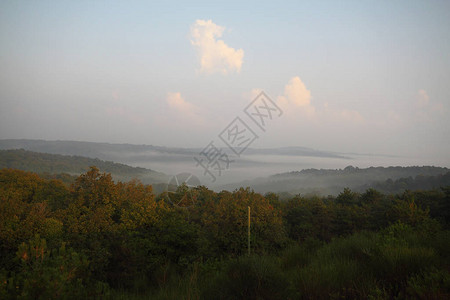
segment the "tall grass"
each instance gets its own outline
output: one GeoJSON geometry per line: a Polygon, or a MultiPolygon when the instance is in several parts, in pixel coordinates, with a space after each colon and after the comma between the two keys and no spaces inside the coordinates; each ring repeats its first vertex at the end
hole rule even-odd
{"type": "Polygon", "coordinates": [[[249,256],[251,257],[244,257],[228,262],[222,271],[212,280],[210,285],[205,290],[203,294],[205,299],[247,299],[251,300],[262,299],[288,299],[289,295],[289,282],[279,266],[277,259],[270,257],[249,256]]]}
{"type": "MultiPolygon", "coordinates": [[[[409,278],[438,265],[442,260],[435,249],[423,245],[420,234],[416,234],[408,228],[400,229],[394,225],[395,234],[388,236],[384,233],[379,234],[368,232],[357,233],[346,238],[335,239],[315,252],[305,264],[309,255],[302,250],[297,250],[299,263],[290,263],[290,280],[296,292],[296,297],[304,299],[355,298],[359,299],[393,297],[405,290],[409,278]]],[[[290,262],[293,256],[290,249],[286,258],[290,262]]]]}
{"type": "Polygon", "coordinates": [[[428,236],[423,232],[401,224],[395,224],[379,233],[369,232],[360,232],[344,238],[337,238],[326,244],[313,240],[291,246],[283,251],[277,256],[247,256],[215,263],[211,265],[204,263],[197,264],[183,275],[174,276],[158,289],[141,296],[116,293],[114,299],[271,299],[392,299],[396,298],[447,299],[450,294],[450,266],[448,250],[450,246],[450,233],[445,231],[434,232],[428,236]]]}
{"type": "Polygon", "coordinates": [[[337,239],[319,249],[311,259],[308,264],[291,272],[292,281],[297,293],[298,298],[303,299],[327,299],[335,297],[360,298],[367,296],[374,283],[374,278],[367,266],[371,259],[377,255],[376,243],[373,234],[365,233],[359,233],[344,239],[337,239]]]}

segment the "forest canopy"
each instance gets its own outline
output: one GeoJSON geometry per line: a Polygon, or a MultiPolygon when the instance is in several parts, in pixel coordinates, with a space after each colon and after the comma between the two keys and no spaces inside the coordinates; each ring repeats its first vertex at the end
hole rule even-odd
{"type": "Polygon", "coordinates": [[[405,192],[397,195],[385,195],[371,188],[361,194],[345,188],[337,197],[306,197],[298,195],[282,202],[276,193],[261,195],[246,187],[230,192],[214,192],[201,185],[190,190],[195,200],[194,205],[187,207],[174,206],[164,193],[155,197],[151,185],[145,185],[137,181],[115,182],[110,173],[103,173],[96,167],[92,167],[68,186],[57,180],[44,179],[34,173],[11,169],[0,169],[0,297],[5,299],[28,298],[44,299],[55,298],[119,298],[125,295],[150,295],[164,299],[184,298],[219,299],[302,299],[325,298],[335,295],[342,297],[365,298],[381,294],[388,298],[392,296],[449,296],[449,261],[450,187],[426,191],[405,192]],[[248,206],[251,208],[251,256],[247,255],[248,206]],[[433,285],[433,290],[427,290],[428,283],[433,285]]]}

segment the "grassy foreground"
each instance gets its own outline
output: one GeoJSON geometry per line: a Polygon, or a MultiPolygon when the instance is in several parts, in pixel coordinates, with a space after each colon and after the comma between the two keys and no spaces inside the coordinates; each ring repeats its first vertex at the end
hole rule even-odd
{"type": "Polygon", "coordinates": [[[437,222],[421,224],[415,228],[398,222],[379,232],[360,232],[344,238],[337,238],[326,244],[316,240],[308,240],[299,244],[294,243],[275,256],[255,255],[220,261],[196,263],[181,276],[167,268],[159,285],[142,294],[121,290],[112,291],[111,299],[349,299],[450,299],[450,251],[450,231],[441,230],[437,222]]]}

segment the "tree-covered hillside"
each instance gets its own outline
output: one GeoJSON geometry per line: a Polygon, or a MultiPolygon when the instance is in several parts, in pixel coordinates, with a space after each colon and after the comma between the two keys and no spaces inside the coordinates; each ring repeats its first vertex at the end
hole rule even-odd
{"type": "Polygon", "coordinates": [[[274,193],[262,195],[247,188],[217,193],[202,186],[189,189],[182,185],[175,193],[154,196],[151,186],[136,182],[114,182],[111,176],[94,167],[77,177],[73,185],[68,186],[57,180],[46,180],[33,173],[11,169],[0,169],[0,299],[265,299],[269,300],[296,299],[450,299],[450,187],[428,191],[407,192],[396,195],[386,195],[371,188],[360,194],[346,188],[336,197],[305,197],[298,195],[281,202],[274,193]],[[181,207],[172,204],[174,199],[184,198],[188,193],[193,200],[193,205],[181,207]],[[249,209],[250,213],[250,237],[248,232],[249,209]],[[251,248],[248,254],[248,240],[251,248]]]}
{"type": "Polygon", "coordinates": [[[429,189],[450,185],[450,177],[448,168],[430,166],[392,167],[378,167],[360,168],[349,166],[343,169],[307,169],[299,171],[278,174],[267,177],[223,186],[226,189],[233,189],[242,186],[249,186],[259,193],[274,192],[287,192],[293,195],[300,193],[303,194],[336,195],[345,188],[348,187],[356,191],[362,192],[369,188],[376,188],[383,192],[390,193],[400,193],[406,190],[429,189]]]}
{"type": "Polygon", "coordinates": [[[133,179],[138,179],[147,184],[156,183],[167,182],[167,177],[165,174],[148,169],[137,167],[133,167],[126,165],[109,161],[78,156],[62,155],[34,152],[21,149],[16,150],[0,150],[0,168],[12,168],[21,170],[34,172],[40,174],[58,174],[65,173],[71,175],[79,175],[89,170],[90,166],[96,166],[104,172],[111,173],[114,179],[124,181],[129,181],[133,179]]]}

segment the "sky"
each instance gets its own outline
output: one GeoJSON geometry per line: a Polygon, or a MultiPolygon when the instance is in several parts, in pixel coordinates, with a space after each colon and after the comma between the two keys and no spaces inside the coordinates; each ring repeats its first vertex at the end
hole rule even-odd
{"type": "Polygon", "coordinates": [[[237,116],[252,129],[258,137],[249,147],[257,148],[299,146],[329,151],[352,153],[369,153],[421,158],[425,161],[450,167],[450,1],[207,1],[0,1],[0,139],[19,138],[141,144],[182,147],[202,147],[213,141],[222,146],[219,135],[237,116]],[[280,110],[281,115],[268,120],[264,131],[246,116],[245,109],[262,90],[280,110]]]}

